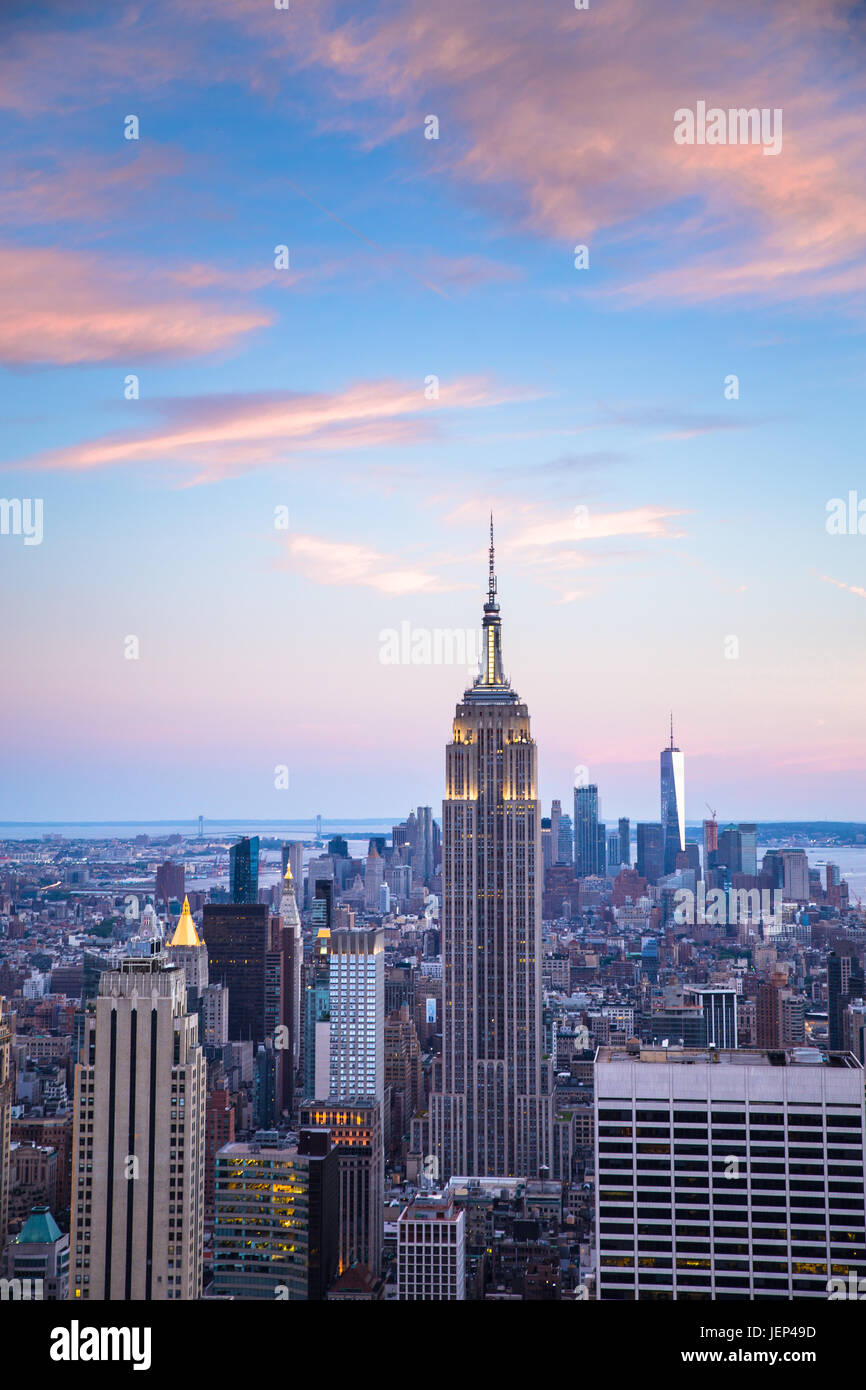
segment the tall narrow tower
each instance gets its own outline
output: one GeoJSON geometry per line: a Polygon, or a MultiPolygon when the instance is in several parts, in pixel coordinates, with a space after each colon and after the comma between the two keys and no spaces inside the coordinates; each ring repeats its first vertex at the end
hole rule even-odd
{"type": "Polygon", "coordinates": [[[70,1236],[70,1298],[74,1300],[195,1300],[202,1294],[204,1157],[206,1068],[198,1038],[198,1016],[188,1011],[184,970],[169,964],[160,942],[149,942],[151,954],[123,959],[116,968],[102,973],[94,1009],[87,1015],[81,1058],[75,1069],[72,1224],[70,1236]]]}
{"type": "Polygon", "coordinates": [[[456,708],[452,741],[446,749],[446,787],[442,825],[443,885],[442,920],[443,984],[443,1047],[431,1100],[431,1145],[441,1179],[456,1174],[536,1177],[549,1160],[552,1065],[541,1057],[541,813],[537,789],[537,748],[531,736],[528,709],[504,677],[491,519],[488,597],[484,607],[481,671],[456,708]]]}
{"type": "Polygon", "coordinates": [[[671,714],[670,745],[660,752],[660,766],[661,820],[664,839],[664,874],[675,873],[677,854],[685,850],[684,773],[684,755],[674,744],[673,719],[671,714]]]}

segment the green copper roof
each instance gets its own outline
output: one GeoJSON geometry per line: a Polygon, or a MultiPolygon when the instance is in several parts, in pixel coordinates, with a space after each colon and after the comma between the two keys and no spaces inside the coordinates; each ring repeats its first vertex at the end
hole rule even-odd
{"type": "Polygon", "coordinates": [[[60,1230],[47,1206],[34,1207],[18,1236],[16,1243],[21,1244],[52,1244],[61,1238],[60,1230]]]}

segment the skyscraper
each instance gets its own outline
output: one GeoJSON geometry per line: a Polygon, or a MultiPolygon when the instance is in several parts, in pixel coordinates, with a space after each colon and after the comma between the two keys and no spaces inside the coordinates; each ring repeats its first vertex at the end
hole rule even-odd
{"type": "Polygon", "coordinates": [[[630,827],[630,822],[628,818],[620,818],[618,823],[619,839],[620,863],[631,868],[630,827]]]}
{"type": "Polygon", "coordinates": [[[227,986],[229,993],[229,1036],[232,1041],[263,1041],[267,1032],[265,1016],[266,968],[269,914],[265,904],[205,904],[203,912],[203,933],[208,949],[209,981],[227,986]]]}
{"type": "Polygon", "coordinates": [[[684,754],[674,745],[673,720],[671,715],[670,745],[660,753],[661,822],[664,836],[664,874],[675,872],[677,854],[685,850],[684,767],[684,754]]]}
{"type": "Polygon", "coordinates": [[[329,943],[330,1040],[330,1084],[326,1098],[348,1101],[356,1098],[373,1097],[382,1105],[384,1100],[384,937],[380,928],[333,929],[329,943]]]}
{"type": "Polygon", "coordinates": [[[190,910],[188,897],[184,896],[182,911],[174,933],[168,947],[169,958],[172,964],[178,966],[184,970],[187,987],[195,998],[208,986],[208,960],[206,944],[199,938],[190,910]]]}
{"type": "Polygon", "coordinates": [[[574,793],[574,870],[576,878],[597,874],[600,870],[599,859],[599,803],[598,788],[594,783],[584,786],[576,787],[574,793]]]}
{"type": "Polygon", "coordinates": [[[12,1087],[11,1080],[11,1030],[7,1019],[4,1015],[5,1000],[0,997],[0,1251],[4,1245],[8,1221],[8,1210],[10,1163],[12,1087]]]}
{"type": "Polygon", "coordinates": [[[599,1154],[596,1215],[599,1246],[599,1300],[828,1298],[828,1275],[866,1275],[862,1157],[864,1138],[863,1069],[853,1057],[805,1048],[770,1052],[750,1050],[707,1052],[669,1048],[642,1048],[639,1052],[602,1046],[595,1063],[596,1150],[599,1154]],[[638,1136],[637,1142],[623,1142],[624,1131],[638,1136]]]}
{"type": "Polygon", "coordinates": [[[657,823],[638,823],[636,828],[637,836],[637,874],[653,883],[664,873],[664,838],[663,827],[657,823]]]}
{"type": "Polygon", "coordinates": [[[231,847],[229,852],[230,868],[230,892],[232,902],[236,904],[257,904],[258,895],[259,836],[251,838],[244,837],[236,844],[231,847]]]}
{"type": "Polygon", "coordinates": [[[187,1009],[184,970],[169,965],[159,943],[149,943],[151,955],[123,960],[118,969],[102,973],[94,1011],[86,1017],[84,1043],[75,1076],[70,1294],[71,1299],[153,1300],[201,1298],[202,1286],[206,1069],[198,1036],[198,1016],[187,1009]]]}
{"type": "Polygon", "coordinates": [[[214,1229],[214,1289],[218,1296],[267,1300],[322,1300],[337,1271],[339,1198],[338,1185],[338,1156],[329,1131],[304,1129],[295,1143],[278,1146],[231,1142],[216,1154],[216,1205],[214,1229]]]}
{"type": "Polygon", "coordinates": [[[560,862],[559,853],[560,834],[562,813],[560,800],[554,800],[551,805],[550,826],[551,856],[551,863],[556,864],[560,862]]]}
{"type": "Polygon", "coordinates": [[[443,1049],[436,1068],[431,1106],[431,1142],[440,1177],[461,1174],[536,1177],[549,1158],[552,1065],[541,1058],[541,815],[537,789],[537,748],[531,736],[528,710],[504,677],[491,519],[488,596],[484,608],[481,671],[456,707],[452,740],[446,750],[446,795],[443,803],[442,864],[443,1049]]]}

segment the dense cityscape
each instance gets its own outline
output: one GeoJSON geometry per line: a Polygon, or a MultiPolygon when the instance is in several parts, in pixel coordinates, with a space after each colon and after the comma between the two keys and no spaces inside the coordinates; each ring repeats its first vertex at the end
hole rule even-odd
{"type": "Polygon", "coordinates": [[[324,836],[321,820],[308,838],[212,836],[204,825],[160,836],[5,839],[0,864],[0,1222],[6,1295],[47,1300],[777,1300],[844,1298],[866,1273],[863,1176],[866,916],[834,861],[812,866],[804,848],[759,848],[760,825],[705,819],[698,833],[686,819],[686,757],[671,731],[660,756],[659,821],[603,820],[598,786],[580,783],[543,816],[529,712],[505,674],[492,526],[480,670],[455,707],[441,816],[420,805],[386,834],[324,836]]]}

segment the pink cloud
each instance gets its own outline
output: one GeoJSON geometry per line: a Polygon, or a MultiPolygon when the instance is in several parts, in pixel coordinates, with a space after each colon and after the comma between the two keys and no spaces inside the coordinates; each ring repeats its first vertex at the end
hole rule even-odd
{"type": "Polygon", "coordinates": [[[445,584],[430,570],[411,566],[360,544],[331,541],[310,535],[297,535],[286,541],[286,555],[279,567],[297,571],[316,583],[331,585],[369,587],[381,593],[392,595],[445,592],[450,586],[445,584]]]}
{"type": "Polygon", "coordinates": [[[0,293],[4,310],[0,324],[0,362],[16,365],[46,363],[73,364],[126,361],[134,363],[158,357],[175,358],[198,356],[234,345],[244,335],[271,322],[271,315],[259,309],[229,308],[213,301],[199,300],[160,288],[159,276],[149,276],[72,251],[5,246],[0,248],[0,293]]]}
{"type": "Polygon", "coordinates": [[[499,388],[481,378],[466,378],[440,386],[439,400],[427,401],[423,382],[409,384],[387,381],[355,384],[335,393],[289,393],[202,397],[161,403],[162,426],[147,431],[121,432],[28,460],[31,467],[74,471],[162,462],[192,474],[192,482],[203,482],[276,463],[293,454],[314,450],[351,450],[402,443],[412,444],[435,434],[435,418],[441,410],[479,408],[521,398],[520,393],[499,388]]]}

